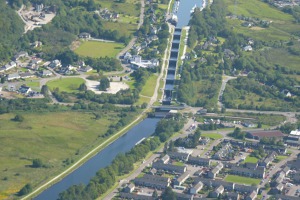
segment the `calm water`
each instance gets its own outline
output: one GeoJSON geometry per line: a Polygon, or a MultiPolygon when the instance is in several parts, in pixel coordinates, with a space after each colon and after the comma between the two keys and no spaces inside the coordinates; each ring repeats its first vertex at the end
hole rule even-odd
{"type": "Polygon", "coordinates": [[[180,0],[180,2],[177,14],[178,18],[177,28],[178,27],[183,27],[188,25],[190,18],[191,13],[190,12],[195,5],[200,8],[202,5],[202,0],[180,0]]]}
{"type": "Polygon", "coordinates": [[[128,151],[134,147],[136,143],[142,139],[150,136],[154,132],[156,125],[160,119],[154,118],[148,118],[138,124],[130,130],[124,135],[108,146],[81,166],[76,170],[67,176],[62,180],[41,193],[40,195],[35,198],[35,200],[53,200],[57,199],[59,194],[73,185],[82,183],[87,184],[91,178],[95,175],[98,170],[105,167],[109,165],[116,156],[120,153],[124,153],[128,151]]]}

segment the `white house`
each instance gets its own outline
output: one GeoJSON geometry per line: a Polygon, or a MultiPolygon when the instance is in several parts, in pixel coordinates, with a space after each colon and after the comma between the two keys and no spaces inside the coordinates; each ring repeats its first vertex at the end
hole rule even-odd
{"type": "Polygon", "coordinates": [[[246,46],[242,49],[245,51],[252,51],[254,49],[249,45],[246,46]]]}
{"type": "Polygon", "coordinates": [[[19,74],[17,73],[13,73],[15,74],[8,74],[7,79],[8,81],[16,79],[20,79],[21,78],[19,74]]]}

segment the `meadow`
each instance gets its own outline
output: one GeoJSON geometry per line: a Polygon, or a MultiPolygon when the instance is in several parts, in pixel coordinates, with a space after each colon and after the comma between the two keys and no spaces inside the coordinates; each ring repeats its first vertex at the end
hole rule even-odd
{"type": "Polygon", "coordinates": [[[108,42],[90,41],[84,41],[76,50],[75,48],[75,53],[76,53],[81,56],[91,57],[95,58],[104,57],[116,57],[116,56],[124,47],[124,45],[120,43],[112,42],[108,42]]]}
{"type": "Polygon", "coordinates": [[[5,199],[10,195],[19,191],[26,183],[31,183],[34,187],[61,171],[68,163],[70,164],[97,144],[101,143],[103,139],[99,136],[103,135],[108,129],[109,125],[118,120],[117,113],[112,112],[108,112],[100,119],[96,120],[94,114],[87,112],[49,112],[45,113],[19,113],[24,116],[24,122],[16,122],[11,120],[16,115],[11,113],[9,114],[0,115],[0,136],[1,140],[0,147],[0,171],[0,199],[5,199]],[[32,159],[41,159],[47,167],[43,168],[33,168],[29,166],[32,164],[32,159]]]}
{"type": "Polygon", "coordinates": [[[79,91],[78,89],[81,84],[86,82],[81,78],[71,77],[73,78],[66,78],[58,79],[47,82],[47,86],[48,86],[50,90],[53,90],[58,87],[60,92],[75,93],[79,91]]]}
{"type": "Polygon", "coordinates": [[[202,133],[201,136],[210,138],[215,140],[220,139],[224,138],[223,137],[223,135],[216,133],[202,133]]]}
{"type": "Polygon", "coordinates": [[[152,74],[147,80],[140,93],[140,94],[144,96],[151,97],[153,96],[156,84],[157,78],[157,74],[152,74]]]}

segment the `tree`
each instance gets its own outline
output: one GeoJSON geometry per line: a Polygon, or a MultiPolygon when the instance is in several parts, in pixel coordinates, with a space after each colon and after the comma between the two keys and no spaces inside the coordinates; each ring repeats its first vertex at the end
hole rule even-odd
{"type": "Polygon", "coordinates": [[[41,89],[41,94],[44,94],[42,95],[47,96],[49,93],[49,89],[47,85],[43,85],[41,89]]]}
{"type": "Polygon", "coordinates": [[[32,167],[35,168],[40,168],[44,166],[44,165],[41,159],[33,159],[32,162],[32,167]]]}
{"type": "Polygon", "coordinates": [[[31,184],[27,183],[18,193],[19,196],[22,196],[27,194],[31,192],[32,191],[32,187],[31,184]]]}
{"type": "Polygon", "coordinates": [[[262,128],[262,124],[263,123],[259,122],[258,121],[257,128],[262,128]]]}
{"type": "Polygon", "coordinates": [[[22,115],[18,114],[14,117],[14,119],[13,120],[17,122],[23,122],[24,121],[24,117],[22,115]]]}
{"type": "Polygon", "coordinates": [[[102,91],[106,91],[108,87],[109,89],[110,85],[110,82],[108,78],[104,76],[104,78],[103,76],[100,80],[99,90],[102,91]]]}
{"type": "Polygon", "coordinates": [[[86,91],[87,89],[87,85],[86,87],[85,83],[83,83],[79,86],[79,90],[82,91],[86,91]]]}
{"type": "Polygon", "coordinates": [[[161,196],[162,198],[162,200],[175,200],[177,199],[176,196],[171,187],[167,187],[164,191],[161,196]]]}
{"type": "Polygon", "coordinates": [[[2,84],[5,83],[5,77],[1,77],[1,82],[2,84]]]}
{"type": "Polygon", "coordinates": [[[152,195],[152,196],[154,199],[158,199],[158,194],[156,189],[155,189],[152,195]]]}

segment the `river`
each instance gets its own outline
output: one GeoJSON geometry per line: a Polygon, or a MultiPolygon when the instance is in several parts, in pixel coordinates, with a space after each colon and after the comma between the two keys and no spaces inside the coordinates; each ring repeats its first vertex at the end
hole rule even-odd
{"type": "Polygon", "coordinates": [[[77,169],[57,183],[53,185],[49,188],[36,197],[35,200],[54,200],[58,198],[60,193],[64,191],[73,185],[84,184],[86,185],[92,177],[94,177],[96,173],[99,169],[103,168],[109,165],[112,161],[119,153],[123,153],[127,152],[134,147],[136,143],[140,141],[141,139],[146,138],[153,134],[155,129],[156,125],[160,119],[156,118],[147,118],[135,126],[122,136],[108,146],[82,165],[77,169]]]}

